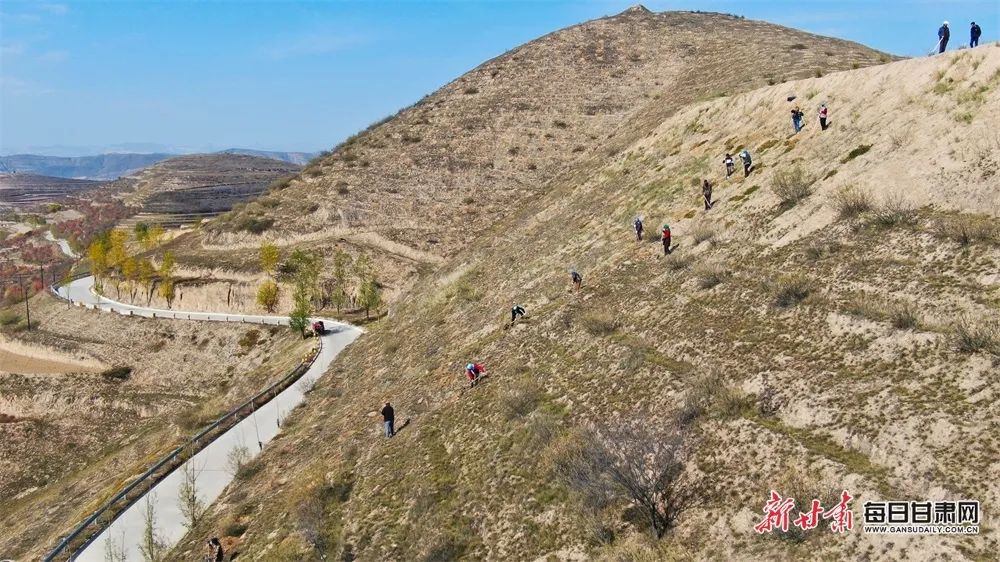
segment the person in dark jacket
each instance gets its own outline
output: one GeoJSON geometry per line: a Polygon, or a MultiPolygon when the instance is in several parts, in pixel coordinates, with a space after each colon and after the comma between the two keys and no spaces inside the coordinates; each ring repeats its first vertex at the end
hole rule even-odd
{"type": "Polygon", "coordinates": [[[939,53],[945,52],[950,36],[949,21],[944,21],[942,25],[938,30],[939,46],[939,53]]]}
{"type": "Polygon", "coordinates": [[[751,156],[748,150],[744,149],[738,154],[743,164],[745,177],[747,177],[752,169],[753,165],[751,156]]]}
{"type": "Polygon", "coordinates": [[[735,167],[734,166],[734,161],[732,156],[730,153],[726,153],[723,161],[726,168],[726,177],[728,180],[734,172],[735,167]]]}
{"type": "Polygon", "coordinates": [[[827,123],[828,115],[828,109],[825,103],[822,103],[818,111],[821,130],[826,130],[828,126],[828,121],[827,123]]]}
{"type": "Polygon", "coordinates": [[[216,536],[207,541],[208,552],[209,554],[207,559],[211,562],[223,562],[224,558],[224,550],[219,539],[216,536]]]}
{"type": "Polygon", "coordinates": [[[802,119],[804,114],[798,106],[791,110],[791,116],[793,124],[793,129],[795,133],[799,133],[802,128],[802,119]]]}
{"type": "Polygon", "coordinates": [[[704,179],[703,181],[702,190],[705,207],[705,210],[709,210],[713,207],[712,196],[712,186],[708,180],[704,179]]]}
{"type": "Polygon", "coordinates": [[[971,22],[970,35],[970,49],[978,46],[981,35],[981,30],[980,26],[974,22],[971,22]]]}
{"type": "Polygon", "coordinates": [[[641,217],[638,216],[634,218],[633,225],[636,235],[638,242],[642,242],[644,227],[641,217]]]}
{"type": "Polygon", "coordinates": [[[574,289],[578,291],[582,288],[582,276],[576,270],[571,270],[570,274],[571,276],[571,281],[574,289]]]}
{"type": "Polygon", "coordinates": [[[394,428],[394,410],[390,403],[387,401],[381,411],[381,414],[383,418],[384,425],[385,437],[389,438],[393,437],[395,433],[394,428]]]}
{"type": "Polygon", "coordinates": [[[511,325],[513,325],[517,318],[524,316],[526,312],[525,308],[518,304],[514,304],[511,310],[511,325]]]}

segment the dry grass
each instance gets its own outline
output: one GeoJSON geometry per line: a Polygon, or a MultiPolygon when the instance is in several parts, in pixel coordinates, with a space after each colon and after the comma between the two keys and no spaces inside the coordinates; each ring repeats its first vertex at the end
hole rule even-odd
{"type": "Polygon", "coordinates": [[[916,210],[913,205],[900,195],[888,195],[880,205],[876,206],[871,214],[871,224],[877,228],[886,229],[896,228],[895,227],[912,225],[916,222],[917,214],[916,210]]]}
{"type": "Polygon", "coordinates": [[[589,311],[580,316],[580,323],[584,330],[595,336],[606,336],[615,332],[618,327],[618,322],[615,316],[607,312],[593,311],[589,311]]]}
{"type": "Polygon", "coordinates": [[[831,198],[837,211],[838,215],[841,219],[852,219],[864,213],[871,211],[874,205],[871,197],[869,193],[855,186],[848,186],[841,189],[834,193],[831,198]]]}
{"type": "Polygon", "coordinates": [[[884,321],[890,323],[894,328],[902,330],[916,329],[923,325],[923,320],[919,310],[915,304],[908,301],[883,301],[869,294],[860,294],[852,298],[845,307],[846,311],[850,314],[876,321],[884,321]]]}
{"type": "Polygon", "coordinates": [[[687,269],[690,267],[693,261],[693,257],[689,254],[674,253],[665,257],[665,264],[668,270],[675,271],[679,271],[687,269]]]}
{"type": "Polygon", "coordinates": [[[702,289],[710,289],[728,280],[731,276],[731,272],[723,264],[715,263],[704,264],[696,268],[695,275],[698,287],[702,289]]]}
{"type": "Polygon", "coordinates": [[[960,245],[965,246],[978,242],[982,242],[994,244],[1000,242],[1000,227],[993,217],[964,214],[960,214],[939,220],[936,224],[935,234],[960,245]]]}
{"type": "Polygon", "coordinates": [[[801,275],[788,275],[780,278],[774,282],[771,288],[773,305],[780,308],[787,308],[797,305],[812,293],[813,289],[812,281],[806,277],[801,275]]]}
{"type": "Polygon", "coordinates": [[[714,240],[717,234],[713,225],[705,223],[700,223],[691,230],[690,236],[696,245],[706,241],[710,241],[714,240]]]}
{"type": "Polygon", "coordinates": [[[771,189],[778,197],[783,207],[790,207],[812,194],[812,186],[817,178],[806,173],[801,166],[796,166],[789,170],[776,172],[772,180],[771,189]]]}
{"type": "Polygon", "coordinates": [[[982,351],[991,353],[995,355],[1000,355],[1000,322],[970,315],[966,315],[960,318],[953,326],[953,335],[956,347],[960,352],[973,353],[982,351]]]}

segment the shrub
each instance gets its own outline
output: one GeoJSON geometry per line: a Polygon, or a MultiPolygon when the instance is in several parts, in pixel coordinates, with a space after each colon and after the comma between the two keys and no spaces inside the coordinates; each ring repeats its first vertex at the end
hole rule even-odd
{"type": "Polygon", "coordinates": [[[697,268],[695,274],[699,288],[704,289],[710,289],[726,281],[731,276],[731,272],[721,264],[713,263],[711,264],[705,264],[697,268]]]}
{"type": "Polygon", "coordinates": [[[797,305],[812,293],[812,284],[806,277],[799,275],[792,275],[779,278],[774,284],[772,288],[773,298],[773,304],[778,307],[785,308],[797,305]]]}
{"type": "Polygon", "coordinates": [[[953,327],[955,345],[960,352],[973,353],[981,351],[986,351],[1000,356],[1000,322],[985,320],[966,315],[959,319],[953,327]]]}
{"type": "Polygon", "coordinates": [[[672,271],[680,271],[689,268],[693,260],[692,255],[675,253],[667,256],[665,260],[667,268],[672,271]]]}
{"type": "Polygon", "coordinates": [[[697,225],[691,232],[691,236],[695,245],[705,241],[710,241],[714,239],[716,235],[716,231],[711,225],[702,223],[697,225]]]}
{"type": "Polygon", "coordinates": [[[132,368],[128,366],[116,366],[103,371],[101,374],[104,379],[108,381],[121,381],[128,380],[132,371],[132,368]]]}
{"type": "Polygon", "coordinates": [[[789,207],[794,205],[801,200],[809,196],[812,192],[812,185],[815,181],[815,178],[807,174],[799,165],[789,170],[778,172],[773,176],[771,187],[772,191],[778,196],[783,206],[789,207]]]}
{"type": "Polygon", "coordinates": [[[862,144],[851,150],[845,157],[841,159],[841,163],[846,163],[868,152],[873,146],[869,144],[862,144]]]}
{"type": "Polygon", "coordinates": [[[872,210],[873,206],[870,194],[854,186],[839,189],[832,197],[840,219],[850,219],[872,210]]]}
{"type": "Polygon", "coordinates": [[[469,87],[465,88],[463,92],[466,95],[473,95],[479,93],[479,89],[473,86],[469,87]]]}
{"type": "Polygon", "coordinates": [[[537,383],[533,381],[527,381],[524,383],[509,389],[500,396],[500,404],[501,410],[508,421],[526,416],[536,409],[537,409],[543,400],[545,395],[544,389],[537,383]]]}
{"type": "Polygon", "coordinates": [[[606,312],[590,311],[581,316],[580,321],[583,328],[590,334],[596,336],[605,336],[615,332],[618,328],[618,322],[612,314],[606,312]]]}
{"type": "Polygon", "coordinates": [[[936,235],[957,243],[963,246],[969,245],[975,242],[983,242],[996,243],[1000,238],[1000,229],[991,217],[962,214],[943,219],[937,222],[936,235]]]}
{"type": "Polygon", "coordinates": [[[242,336],[238,343],[243,349],[245,351],[249,350],[257,346],[260,340],[260,332],[256,329],[250,329],[242,336]]]}
{"type": "Polygon", "coordinates": [[[253,217],[243,217],[239,222],[237,226],[237,230],[249,232],[255,234],[260,234],[266,231],[272,227],[274,223],[274,219],[253,217]]]}
{"type": "Polygon", "coordinates": [[[921,321],[919,313],[915,305],[908,302],[897,302],[887,306],[886,313],[891,324],[897,329],[906,330],[918,327],[921,321]]]}
{"type": "Polygon", "coordinates": [[[10,326],[16,324],[21,320],[20,316],[12,311],[6,311],[0,312],[0,326],[10,326]]]}
{"type": "Polygon", "coordinates": [[[904,226],[912,224],[916,221],[916,209],[900,195],[890,195],[885,198],[882,204],[875,208],[872,214],[872,224],[879,228],[887,229],[899,226],[904,226]]]}

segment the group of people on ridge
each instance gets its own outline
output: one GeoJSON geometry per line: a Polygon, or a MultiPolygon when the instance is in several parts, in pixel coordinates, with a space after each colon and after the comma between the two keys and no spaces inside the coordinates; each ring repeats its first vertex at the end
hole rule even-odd
{"type": "MultiPolygon", "coordinates": [[[[944,53],[950,38],[950,29],[948,21],[944,21],[938,32],[938,53],[944,53]]],[[[970,37],[969,48],[974,48],[978,46],[982,32],[981,28],[977,23],[973,21],[970,26],[970,37]]]]}

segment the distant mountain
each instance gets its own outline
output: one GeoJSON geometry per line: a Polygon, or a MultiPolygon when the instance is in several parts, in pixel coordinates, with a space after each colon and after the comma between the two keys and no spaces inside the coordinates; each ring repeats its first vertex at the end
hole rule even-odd
{"type": "Polygon", "coordinates": [[[0,170],[11,172],[67,178],[105,180],[114,179],[134,173],[155,163],[169,158],[174,155],[162,153],[143,154],[135,153],[114,153],[89,156],[68,157],[46,156],[30,154],[18,154],[0,157],[0,170]]]}
{"type": "Polygon", "coordinates": [[[315,157],[318,153],[300,152],[284,152],[234,148],[224,150],[219,152],[223,154],[232,154],[253,156],[272,159],[300,165],[304,165],[315,157]]]}

